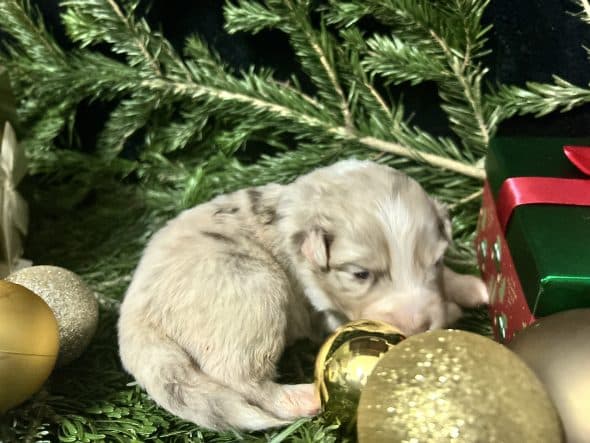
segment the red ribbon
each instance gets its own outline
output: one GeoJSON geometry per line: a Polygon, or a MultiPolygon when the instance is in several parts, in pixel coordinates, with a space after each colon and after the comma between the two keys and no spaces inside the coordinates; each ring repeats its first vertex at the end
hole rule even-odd
{"type": "MultiPolygon", "coordinates": [[[[549,177],[513,177],[504,181],[499,191],[497,199],[497,207],[498,217],[503,231],[505,232],[512,213],[517,206],[529,204],[551,204],[585,206],[590,206],[590,179],[572,179],[549,177]]],[[[564,146],[564,153],[577,168],[585,174],[590,175],[590,147],[564,146]]]]}

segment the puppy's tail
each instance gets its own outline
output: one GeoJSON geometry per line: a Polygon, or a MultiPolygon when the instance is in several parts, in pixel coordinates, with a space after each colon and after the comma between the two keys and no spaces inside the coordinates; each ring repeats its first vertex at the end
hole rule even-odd
{"type": "Polygon", "coordinates": [[[280,419],[250,403],[241,394],[222,384],[217,382],[202,372],[181,347],[167,337],[160,335],[157,331],[138,325],[122,327],[119,323],[119,346],[121,359],[125,368],[160,406],[177,416],[209,429],[218,430],[236,429],[252,431],[285,425],[289,422],[280,419]]]}

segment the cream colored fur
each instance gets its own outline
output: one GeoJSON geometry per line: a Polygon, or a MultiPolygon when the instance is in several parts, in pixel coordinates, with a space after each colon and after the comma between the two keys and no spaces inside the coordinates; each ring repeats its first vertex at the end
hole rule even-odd
{"type": "Polygon", "coordinates": [[[488,301],[484,284],[476,277],[460,275],[443,266],[442,258],[450,240],[450,223],[443,207],[429,197],[415,181],[393,169],[370,162],[347,160],[314,171],[285,186],[275,184],[238,191],[185,211],[154,235],[146,249],[122,304],[118,326],[120,354],[124,366],[157,403],[172,413],[208,428],[255,430],[284,425],[300,416],[317,414],[320,405],[311,385],[281,385],[274,382],[276,364],[286,345],[299,337],[318,339],[345,320],[369,318],[390,322],[409,334],[442,327],[458,318],[461,306],[474,306],[488,301]]]}

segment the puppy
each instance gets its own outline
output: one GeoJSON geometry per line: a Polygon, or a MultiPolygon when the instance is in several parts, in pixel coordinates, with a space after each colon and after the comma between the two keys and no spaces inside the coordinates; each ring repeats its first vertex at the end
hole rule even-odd
{"type": "Polygon", "coordinates": [[[177,416],[210,429],[258,430],[286,424],[299,417],[317,414],[320,405],[312,384],[282,385],[274,382],[277,361],[288,343],[303,336],[321,339],[324,324],[331,331],[344,321],[365,318],[390,322],[408,335],[443,327],[460,316],[460,306],[474,306],[489,301],[484,284],[477,278],[454,273],[443,265],[443,256],[451,238],[449,217],[442,206],[428,196],[416,181],[391,168],[367,161],[345,160],[312,172],[287,185],[270,184],[225,195],[181,213],[153,236],[146,249],[122,303],[118,325],[120,356],[125,368],[158,404],[177,416]]]}

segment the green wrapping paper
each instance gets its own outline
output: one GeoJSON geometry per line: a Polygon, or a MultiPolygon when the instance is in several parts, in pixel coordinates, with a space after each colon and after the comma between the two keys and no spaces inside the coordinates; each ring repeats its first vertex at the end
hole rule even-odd
{"type": "MultiPolygon", "coordinates": [[[[535,316],[540,317],[564,310],[590,306],[590,207],[542,204],[518,206],[514,211],[506,230],[506,238],[528,305],[535,316]]],[[[524,138],[497,138],[491,142],[486,164],[488,179],[493,196],[497,198],[500,187],[506,178],[525,176],[589,179],[569,162],[562,149],[566,145],[590,146],[590,139],[524,138]]]]}

